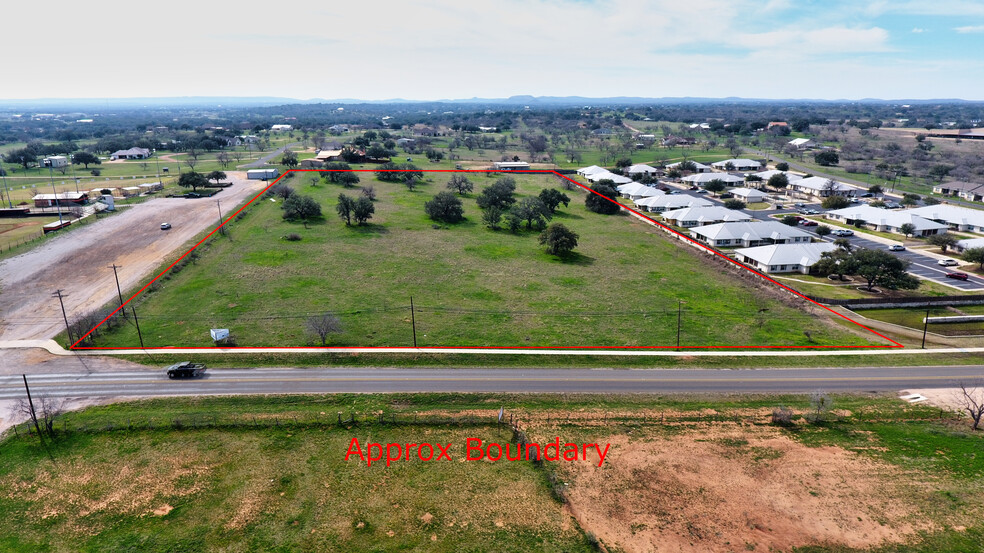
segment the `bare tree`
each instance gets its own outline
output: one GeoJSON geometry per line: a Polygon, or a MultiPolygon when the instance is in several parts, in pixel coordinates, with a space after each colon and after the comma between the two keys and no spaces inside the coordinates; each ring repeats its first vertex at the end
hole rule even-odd
{"type": "Polygon", "coordinates": [[[812,411],[809,420],[815,424],[823,422],[825,419],[827,412],[829,412],[832,406],[832,401],[828,394],[822,390],[816,390],[810,394],[810,403],[812,411]]]}
{"type": "Polygon", "coordinates": [[[361,188],[361,195],[373,201],[377,200],[376,191],[372,185],[366,185],[361,188]]]}
{"type": "Polygon", "coordinates": [[[326,340],[329,334],[342,332],[341,322],[338,317],[327,311],[326,313],[310,317],[307,321],[306,325],[309,331],[316,335],[321,341],[322,346],[326,346],[326,340]]]}
{"type": "Polygon", "coordinates": [[[960,390],[956,398],[962,411],[966,411],[969,414],[973,421],[972,429],[975,431],[979,430],[981,420],[984,415],[984,382],[978,381],[973,382],[969,385],[962,381],[958,383],[960,390]]]}
{"type": "Polygon", "coordinates": [[[32,419],[35,415],[37,418],[37,422],[42,432],[46,434],[51,439],[54,434],[54,423],[56,418],[63,413],[63,400],[52,398],[45,394],[39,396],[35,395],[33,399],[34,403],[34,412],[32,413],[31,406],[26,397],[19,398],[14,406],[14,413],[18,414],[27,419],[32,419]]]}
{"type": "Polygon", "coordinates": [[[235,150],[231,152],[231,156],[235,159],[237,163],[241,162],[244,156],[243,152],[236,150],[235,150]]]}
{"type": "Polygon", "coordinates": [[[231,161],[230,156],[227,152],[219,152],[216,156],[216,160],[220,163],[223,168],[227,168],[231,161]]]}
{"type": "Polygon", "coordinates": [[[193,171],[198,162],[197,156],[193,157],[189,156],[184,161],[184,162],[189,168],[189,169],[193,171]]]}

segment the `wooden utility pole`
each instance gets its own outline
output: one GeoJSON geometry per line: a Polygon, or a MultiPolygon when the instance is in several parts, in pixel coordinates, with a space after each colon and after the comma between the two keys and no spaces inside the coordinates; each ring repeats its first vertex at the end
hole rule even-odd
{"type": "Polygon", "coordinates": [[[413,347],[416,348],[417,346],[417,342],[415,326],[415,319],[413,302],[412,295],[410,298],[410,303],[411,317],[413,337],[413,347]]]}
{"type": "Polygon", "coordinates": [[[67,314],[64,306],[62,290],[58,288],[53,295],[53,296],[58,298],[60,303],[61,309],[63,314],[63,318],[65,323],[66,329],[70,344],[74,343],[71,331],[70,326],[67,319],[67,314]]]}

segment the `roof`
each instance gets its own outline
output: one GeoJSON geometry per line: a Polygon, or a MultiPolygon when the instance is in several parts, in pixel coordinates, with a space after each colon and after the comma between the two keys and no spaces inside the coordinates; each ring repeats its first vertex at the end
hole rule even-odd
{"type": "Polygon", "coordinates": [[[32,200],[77,200],[87,196],[87,192],[62,192],[64,193],[52,194],[38,194],[33,197],[32,200]]]}
{"type": "MultiPolygon", "coordinates": [[[[820,191],[825,191],[828,181],[834,180],[824,177],[814,176],[812,177],[803,178],[795,181],[791,181],[791,184],[797,187],[820,191]]],[[[833,181],[836,185],[835,189],[839,191],[856,191],[860,189],[838,181],[833,181]]]]}
{"type": "Polygon", "coordinates": [[[905,212],[915,214],[925,218],[940,221],[945,221],[950,224],[963,225],[969,225],[980,228],[984,228],[984,211],[980,210],[946,204],[940,204],[936,205],[920,207],[906,210],[905,212]]]}
{"type": "Polygon", "coordinates": [[[763,179],[763,181],[767,181],[773,176],[777,174],[785,174],[789,182],[797,181],[802,179],[803,177],[799,175],[786,171],[782,171],[775,169],[754,173],[752,174],[763,179]]]}
{"type": "Polygon", "coordinates": [[[744,179],[740,177],[726,173],[696,173],[682,178],[681,180],[697,184],[703,184],[715,180],[720,180],[726,183],[739,183],[744,182],[744,179]]]}
{"type": "Polygon", "coordinates": [[[628,167],[625,171],[627,173],[648,173],[657,172],[657,169],[649,165],[645,164],[635,164],[628,167]]]}
{"type": "Polygon", "coordinates": [[[980,189],[984,189],[984,184],[961,181],[951,181],[938,184],[934,186],[934,189],[939,188],[945,188],[950,190],[969,191],[980,189]]]}
{"type": "Polygon", "coordinates": [[[796,138],[789,141],[788,144],[796,146],[800,146],[813,141],[807,138],[796,138]]]}
{"type": "Polygon", "coordinates": [[[596,165],[585,167],[577,170],[578,173],[584,175],[590,175],[598,173],[608,172],[608,170],[596,165]]]}
{"type": "Polygon", "coordinates": [[[692,206],[666,211],[662,214],[664,219],[671,219],[681,221],[715,222],[724,221],[745,221],[753,219],[748,214],[739,210],[733,210],[719,206],[710,205],[712,206],[692,206]]]}
{"type": "Polygon", "coordinates": [[[734,158],[712,163],[711,165],[716,168],[724,168],[729,162],[736,167],[761,167],[761,162],[756,161],[745,158],[734,158]]]}
{"type": "Polygon", "coordinates": [[[136,154],[149,155],[151,150],[144,148],[134,147],[126,150],[120,150],[113,152],[112,156],[129,155],[136,154]]]}
{"type": "Polygon", "coordinates": [[[616,189],[623,194],[628,194],[631,196],[639,196],[648,197],[662,195],[666,194],[662,190],[639,183],[633,182],[616,186],[616,189]]]}
{"type": "Polygon", "coordinates": [[[827,213],[854,220],[862,220],[869,224],[882,225],[897,228],[904,224],[913,224],[917,231],[947,229],[946,225],[938,223],[908,211],[896,211],[875,207],[865,204],[831,211],[827,213]]]}
{"type": "MultiPolygon", "coordinates": [[[[691,161],[698,170],[704,169],[705,170],[710,170],[711,168],[710,166],[700,163],[691,161]]],[[[680,161],[682,162],[678,162],[666,165],[667,168],[677,168],[685,162],[680,161]]]]}
{"type": "Polygon", "coordinates": [[[790,226],[775,220],[771,221],[733,222],[726,222],[704,226],[693,229],[691,233],[698,234],[711,240],[736,239],[747,241],[755,241],[767,238],[775,240],[797,237],[810,237],[810,234],[796,227],[790,226]]]}
{"type": "Polygon", "coordinates": [[[322,150],[318,152],[315,158],[321,160],[327,159],[331,157],[337,157],[341,155],[342,151],[341,148],[337,150],[322,150]]]}
{"type": "Polygon", "coordinates": [[[617,184],[625,184],[633,182],[630,178],[606,171],[603,173],[597,173],[586,176],[586,179],[593,183],[603,180],[610,180],[617,184]]]}
{"type": "Polygon", "coordinates": [[[669,209],[699,206],[710,206],[714,204],[708,200],[687,195],[678,194],[672,195],[664,195],[645,198],[635,201],[635,205],[650,207],[661,207],[669,209]]]}
{"type": "Polygon", "coordinates": [[[736,196],[744,197],[749,198],[755,196],[764,198],[768,195],[762,191],[757,189],[745,188],[734,188],[729,191],[736,196]]]}
{"type": "Polygon", "coordinates": [[[744,256],[764,265],[770,266],[777,265],[790,265],[811,266],[819,260],[823,253],[835,250],[837,246],[830,242],[776,244],[747,248],[740,248],[735,250],[736,255],[744,256]]]}
{"type": "Polygon", "coordinates": [[[957,246],[961,249],[980,248],[984,248],[984,238],[975,238],[971,239],[965,239],[957,241],[957,246]]]}

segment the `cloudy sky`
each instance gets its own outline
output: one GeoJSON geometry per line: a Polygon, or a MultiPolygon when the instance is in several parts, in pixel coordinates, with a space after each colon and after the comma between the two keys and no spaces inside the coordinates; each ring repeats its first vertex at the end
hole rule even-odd
{"type": "Polygon", "coordinates": [[[762,98],[960,98],[984,101],[984,0],[388,0],[299,2],[180,0],[164,2],[72,1],[56,0],[43,6],[18,1],[4,7],[0,46],[7,60],[0,83],[0,98],[184,96],[278,96],[298,98],[431,99],[530,95],[755,97],[762,98]]]}

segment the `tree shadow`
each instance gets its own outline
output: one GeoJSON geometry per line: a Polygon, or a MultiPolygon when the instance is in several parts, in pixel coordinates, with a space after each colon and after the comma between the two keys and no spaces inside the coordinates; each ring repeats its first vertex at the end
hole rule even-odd
{"type": "Polygon", "coordinates": [[[577,214],[564,211],[557,211],[552,214],[553,219],[557,219],[578,220],[583,219],[583,216],[577,214]]]}
{"type": "Polygon", "coordinates": [[[362,225],[354,224],[347,227],[350,232],[363,235],[378,235],[387,234],[390,232],[388,228],[381,224],[371,223],[367,223],[362,225]]]}
{"type": "Polygon", "coordinates": [[[555,260],[559,262],[565,264],[581,266],[587,266],[591,265],[595,262],[595,258],[584,255],[578,252],[568,252],[563,254],[554,256],[555,260]]]}

